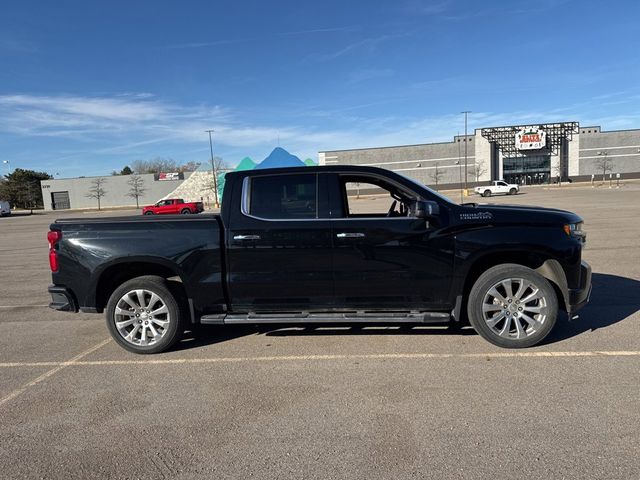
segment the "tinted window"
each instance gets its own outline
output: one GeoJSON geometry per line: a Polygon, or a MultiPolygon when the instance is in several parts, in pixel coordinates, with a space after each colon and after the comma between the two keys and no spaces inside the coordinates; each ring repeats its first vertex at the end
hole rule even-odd
{"type": "Polygon", "coordinates": [[[317,218],[317,179],[315,174],[294,174],[290,175],[255,177],[251,181],[249,213],[262,218],[285,219],[317,218]]]}

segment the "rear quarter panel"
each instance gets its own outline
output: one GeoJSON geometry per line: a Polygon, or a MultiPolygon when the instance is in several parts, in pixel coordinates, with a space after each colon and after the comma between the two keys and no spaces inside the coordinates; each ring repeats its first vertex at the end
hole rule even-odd
{"type": "Polygon", "coordinates": [[[74,292],[81,307],[95,308],[98,282],[105,270],[115,268],[127,269],[127,264],[145,262],[161,265],[171,269],[181,280],[197,311],[215,311],[225,305],[220,221],[217,217],[165,217],[144,217],[136,219],[103,219],[93,222],[57,222],[51,227],[64,232],[58,248],[60,271],[52,274],[54,284],[67,286],[74,292]]]}

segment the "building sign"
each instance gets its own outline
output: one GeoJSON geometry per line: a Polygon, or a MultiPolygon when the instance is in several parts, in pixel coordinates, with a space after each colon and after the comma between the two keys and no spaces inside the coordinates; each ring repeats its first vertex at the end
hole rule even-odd
{"type": "Polygon", "coordinates": [[[154,175],[154,179],[157,181],[168,181],[183,180],[185,175],[181,172],[162,172],[154,175]]]}
{"type": "Polygon", "coordinates": [[[536,127],[525,127],[518,132],[515,137],[515,145],[518,150],[537,150],[546,146],[546,133],[542,130],[536,127]]]}

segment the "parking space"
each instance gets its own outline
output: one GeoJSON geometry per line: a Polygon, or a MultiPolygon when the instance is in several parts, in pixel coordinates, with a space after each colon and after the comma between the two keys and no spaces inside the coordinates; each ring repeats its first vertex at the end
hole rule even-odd
{"type": "MultiPolygon", "coordinates": [[[[324,327],[320,328],[210,327],[198,338],[187,336],[173,351],[149,357],[129,354],[109,339],[103,316],[54,312],[46,308],[49,281],[46,245],[46,228],[55,215],[1,218],[0,278],[0,461],[6,478],[427,478],[637,478],[640,466],[636,455],[640,445],[640,230],[637,219],[640,184],[631,182],[619,189],[574,186],[525,188],[522,195],[468,201],[529,204],[573,210],[585,218],[588,241],[584,256],[594,269],[592,301],[574,322],[563,318],[545,344],[528,350],[504,350],[488,344],[470,329],[455,330],[444,327],[324,327]]],[[[358,200],[369,205],[384,200],[369,197],[358,200]]]]}

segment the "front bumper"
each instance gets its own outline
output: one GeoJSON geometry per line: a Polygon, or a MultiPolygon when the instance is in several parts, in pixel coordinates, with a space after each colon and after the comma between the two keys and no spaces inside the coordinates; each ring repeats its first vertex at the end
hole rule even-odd
{"type": "Polygon", "coordinates": [[[52,285],[47,289],[52,298],[52,302],[49,304],[49,308],[61,311],[74,312],[78,312],[78,305],[71,291],[65,287],[52,285]]]}
{"type": "Polygon", "coordinates": [[[570,315],[578,310],[588,303],[592,289],[592,284],[591,280],[592,276],[592,270],[590,265],[586,262],[582,260],[581,265],[580,287],[576,289],[568,289],[569,298],[568,312],[570,315]]]}

